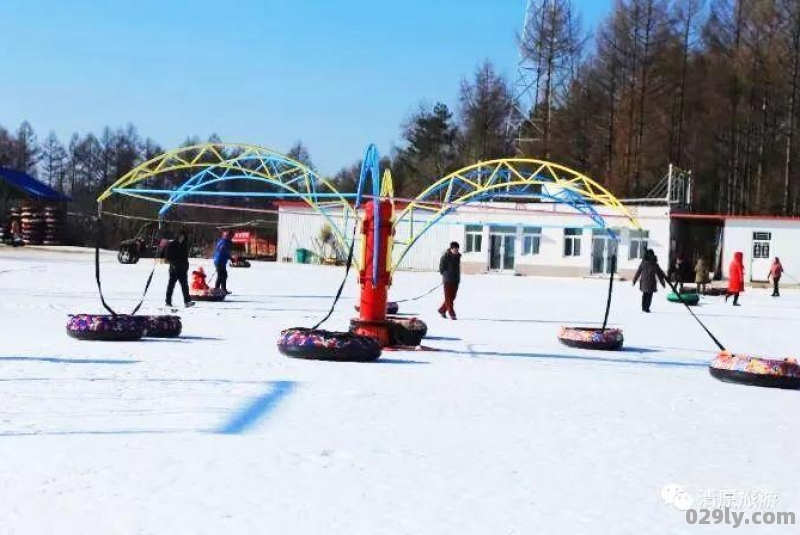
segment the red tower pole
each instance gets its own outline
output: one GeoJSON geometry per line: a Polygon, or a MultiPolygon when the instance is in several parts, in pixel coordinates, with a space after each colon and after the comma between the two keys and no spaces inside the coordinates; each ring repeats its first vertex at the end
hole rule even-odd
{"type": "Polygon", "coordinates": [[[354,322],[354,330],[357,334],[371,336],[378,339],[384,347],[391,344],[390,324],[386,322],[386,312],[388,296],[388,289],[391,284],[390,259],[390,240],[393,232],[392,217],[392,203],[387,200],[369,200],[364,207],[365,215],[362,226],[363,254],[359,281],[361,286],[360,307],[360,318],[354,322]],[[376,214],[375,206],[378,202],[377,225],[375,220],[376,214]]]}

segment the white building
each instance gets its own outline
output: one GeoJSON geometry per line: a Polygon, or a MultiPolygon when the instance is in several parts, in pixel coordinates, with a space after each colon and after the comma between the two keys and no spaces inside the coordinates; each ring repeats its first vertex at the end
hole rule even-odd
{"type": "MultiPolygon", "coordinates": [[[[461,243],[463,273],[501,273],[552,276],[583,276],[606,273],[609,268],[609,258],[613,241],[605,231],[596,228],[592,220],[566,205],[551,203],[493,203],[468,204],[439,221],[422,234],[403,259],[399,269],[436,271],[441,254],[452,240],[461,243]]],[[[645,250],[651,247],[665,266],[670,251],[670,216],[667,204],[656,206],[627,206],[639,220],[643,230],[632,229],[629,221],[621,214],[601,206],[593,206],[619,237],[617,271],[624,276],[632,276],[645,250]]],[[[326,220],[305,203],[285,202],[279,204],[278,229],[278,260],[293,261],[296,249],[309,249],[322,258],[334,253],[321,245],[320,236],[326,220]]],[[[397,225],[393,253],[396,262],[399,258],[413,232],[416,236],[428,221],[404,221],[397,225]]],[[[343,227],[340,212],[334,212],[332,216],[338,226],[343,227]]],[[[351,221],[346,231],[349,237],[353,230],[351,221]]]]}

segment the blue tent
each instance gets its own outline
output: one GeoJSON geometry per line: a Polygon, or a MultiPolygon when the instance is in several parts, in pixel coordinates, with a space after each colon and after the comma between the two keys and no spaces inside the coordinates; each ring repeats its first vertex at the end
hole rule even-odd
{"type": "Polygon", "coordinates": [[[18,190],[30,198],[42,201],[53,202],[64,202],[71,201],[71,198],[53,189],[24,172],[19,171],[4,167],[0,167],[0,181],[7,183],[13,188],[18,190]]]}

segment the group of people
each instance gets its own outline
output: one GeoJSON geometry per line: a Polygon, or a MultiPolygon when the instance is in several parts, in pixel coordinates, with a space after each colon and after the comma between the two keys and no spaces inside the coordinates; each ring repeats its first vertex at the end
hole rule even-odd
{"type": "MultiPolygon", "coordinates": [[[[639,284],[642,295],[641,307],[643,312],[650,313],[653,299],[659,283],[664,289],[668,279],[677,284],[679,293],[684,291],[683,284],[687,277],[688,265],[683,257],[679,255],[667,276],[658,264],[658,260],[653,250],[648,248],[633,278],[633,285],[639,284]]],[[[180,283],[186,307],[193,306],[188,284],[189,257],[187,235],[185,231],[181,231],[175,240],[171,241],[167,247],[165,256],[170,266],[166,300],[166,305],[172,308],[172,297],[176,283],[180,283]]],[[[457,319],[454,307],[460,283],[460,268],[461,256],[458,242],[451,242],[449,247],[440,258],[439,268],[444,292],[444,300],[437,312],[443,318],[457,319]]],[[[227,286],[227,263],[231,260],[232,240],[227,232],[223,232],[221,238],[215,243],[214,262],[217,274],[216,288],[228,293],[227,286]]],[[[726,301],[733,296],[733,306],[739,306],[739,298],[744,289],[744,275],[743,252],[736,252],[729,268],[729,283],[725,297],[726,301]]],[[[694,278],[698,291],[705,293],[706,285],[710,282],[709,269],[701,257],[694,266],[694,278]]],[[[780,260],[776,257],[771,266],[769,276],[773,284],[773,297],[780,297],[779,286],[784,270],[780,260]]],[[[204,271],[201,267],[193,273],[192,289],[200,291],[209,289],[204,271]]]]}
{"type": "MultiPolygon", "coordinates": [[[[169,278],[166,294],[166,306],[172,308],[172,298],[176,284],[180,285],[186,307],[192,307],[194,303],[191,298],[188,281],[189,263],[189,250],[188,237],[185,230],[181,230],[175,239],[169,242],[163,255],[169,264],[169,278]]],[[[213,260],[217,275],[215,288],[229,294],[227,287],[227,265],[231,258],[232,246],[232,241],[228,232],[223,232],[215,245],[214,256],[213,260]]],[[[198,291],[209,289],[202,267],[193,272],[192,289],[198,291]]]]}
{"type": "MultiPolygon", "coordinates": [[[[679,255],[670,271],[670,277],[666,276],[658,264],[658,260],[654,252],[648,249],[633,279],[633,284],[640,283],[640,289],[642,293],[642,311],[646,313],[650,312],[653,294],[657,292],[657,282],[664,288],[668,279],[676,285],[679,293],[683,293],[684,289],[683,284],[687,277],[688,265],[683,257],[679,255]]],[[[739,299],[740,295],[744,290],[744,256],[742,252],[736,252],[729,268],[729,281],[725,297],[726,302],[733,296],[733,306],[740,306],[739,299]]],[[[709,270],[704,261],[701,257],[696,263],[694,271],[696,287],[699,292],[705,293],[706,285],[710,283],[709,270]]],[[[780,297],[780,283],[784,270],[779,258],[775,256],[767,278],[772,280],[773,288],[772,297],[780,297]]]]}

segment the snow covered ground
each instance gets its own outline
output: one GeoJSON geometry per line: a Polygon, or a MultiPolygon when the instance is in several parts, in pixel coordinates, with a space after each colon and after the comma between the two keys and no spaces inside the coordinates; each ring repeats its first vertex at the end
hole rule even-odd
{"type": "MultiPolygon", "coordinates": [[[[625,328],[626,351],[610,354],[561,347],[556,338],[559,326],[601,322],[607,285],[606,281],[485,276],[465,276],[457,303],[459,322],[444,321],[435,313],[439,292],[402,307],[401,312],[417,314],[430,325],[429,344],[440,352],[389,352],[376,364],[337,364],[286,359],[277,352],[274,343],[281,328],[313,325],[327,310],[344,271],[340,268],[256,263],[250,270],[231,270],[229,301],[220,304],[202,303],[183,314],[184,338],[115,344],[74,341],[64,333],[67,313],[102,311],[94,284],[92,252],[0,248],[0,533],[207,534],[614,534],[729,533],[733,525],[688,525],[684,513],[661,501],[663,485],[682,484],[698,508],[702,493],[767,489],[780,495],[776,511],[800,511],[798,393],[725,384],[712,379],[705,368],[716,348],[683,308],[657,295],[651,316],[638,312],[639,293],[627,282],[618,285],[610,321],[625,328]]],[[[783,356],[795,354],[800,312],[800,292],[790,291],[776,301],[762,289],[745,293],[740,309],[723,305],[721,298],[706,298],[697,312],[724,343],[738,352],[783,356]]],[[[110,304],[122,311],[135,305],[153,262],[124,267],[103,254],[103,284],[110,304]]],[[[439,282],[434,273],[399,273],[390,294],[393,300],[420,295],[439,282]]],[[[352,275],[339,306],[326,328],[346,329],[358,291],[352,275]]],[[[159,265],[143,311],[155,312],[162,303],[168,268],[159,265]]],[[[734,530],[745,533],[796,533],[797,527],[748,525],[734,530]]]]}

